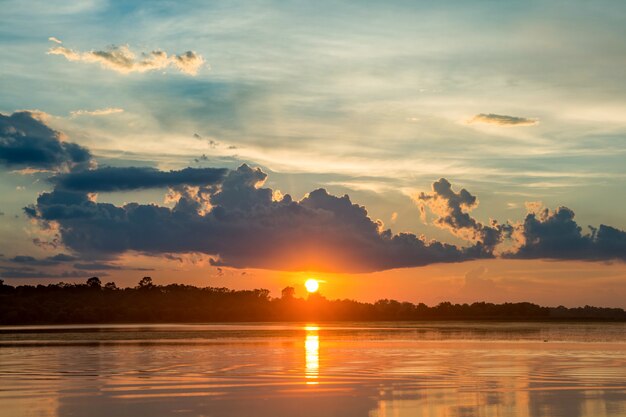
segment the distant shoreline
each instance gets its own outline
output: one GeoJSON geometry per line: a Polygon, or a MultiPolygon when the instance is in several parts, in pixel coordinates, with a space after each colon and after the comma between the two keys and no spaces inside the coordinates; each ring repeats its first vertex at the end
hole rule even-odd
{"type": "Polygon", "coordinates": [[[32,286],[27,285],[14,287],[0,282],[0,325],[9,326],[25,325],[168,324],[335,322],[339,323],[354,322],[484,322],[520,323],[524,322],[585,323],[609,323],[626,322],[626,310],[619,308],[607,308],[590,306],[569,308],[563,307],[545,307],[526,302],[497,304],[482,302],[467,304],[455,304],[443,302],[431,307],[422,303],[416,304],[385,299],[372,303],[367,303],[350,300],[329,300],[317,293],[310,294],[306,299],[295,297],[293,287],[285,287],[280,298],[272,298],[267,289],[237,290],[210,287],[200,288],[183,284],[155,285],[149,277],[145,277],[134,288],[119,288],[113,283],[102,284],[98,278],[92,277],[84,284],[56,284],[32,286]]]}
{"type": "Polygon", "coordinates": [[[564,318],[544,319],[516,319],[496,318],[464,319],[433,318],[418,320],[407,319],[389,320],[378,319],[360,320],[341,319],[333,320],[313,320],[303,321],[277,320],[269,321],[265,320],[217,321],[185,321],[175,322],[171,321],[155,322],[118,321],[88,322],[81,321],[77,322],[35,322],[12,324],[0,323],[0,333],[7,328],[16,327],[30,327],[35,328],[39,326],[44,327],[57,326],[64,329],[68,326],[76,327],[77,330],[91,328],[88,326],[133,326],[202,325],[248,325],[255,326],[265,324],[269,325],[294,324],[322,326],[351,323],[358,324],[370,323],[381,324],[387,323],[418,324],[441,323],[451,324],[455,323],[464,324],[476,323],[485,324],[522,324],[526,323],[531,324],[588,324],[592,323],[607,324],[626,323],[626,319],[621,318],[617,319],[586,319],[574,318],[568,319],[564,318]]]}

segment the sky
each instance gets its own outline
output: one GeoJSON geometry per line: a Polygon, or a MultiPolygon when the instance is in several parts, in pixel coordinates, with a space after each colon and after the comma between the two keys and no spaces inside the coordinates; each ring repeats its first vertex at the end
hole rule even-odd
{"type": "Polygon", "coordinates": [[[6,0],[0,20],[0,278],[13,285],[81,281],[92,275],[127,287],[150,275],[156,283],[174,282],[234,288],[269,288],[276,297],[289,284],[304,296],[303,281],[311,276],[322,281],[320,291],[329,298],[392,299],[415,302],[531,301],[546,305],[596,305],[626,307],[626,193],[626,78],[626,4],[616,1],[441,2],[295,1],[105,1],[59,2],[6,0]]]}

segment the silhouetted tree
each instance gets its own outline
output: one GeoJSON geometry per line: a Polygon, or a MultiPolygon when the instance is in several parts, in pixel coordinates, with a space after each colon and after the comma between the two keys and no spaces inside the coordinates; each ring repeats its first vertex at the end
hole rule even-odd
{"type": "Polygon", "coordinates": [[[143,277],[139,282],[138,284],[138,288],[143,289],[150,289],[154,287],[154,285],[151,277],[143,277]]]}
{"type": "Polygon", "coordinates": [[[115,283],[109,282],[104,287],[106,291],[95,291],[91,288],[101,288],[98,277],[91,277],[86,284],[63,283],[44,285],[22,285],[15,287],[5,284],[0,279],[0,324],[70,323],[159,322],[298,321],[318,320],[322,321],[407,320],[569,320],[626,321],[626,312],[619,308],[601,308],[589,306],[574,308],[560,306],[555,308],[543,307],[530,303],[511,303],[497,304],[482,302],[470,304],[453,304],[445,301],[434,307],[385,299],[373,303],[364,303],[351,300],[329,300],[319,294],[310,294],[306,299],[296,298],[292,287],[286,287],[281,294],[281,298],[271,299],[268,289],[240,290],[210,287],[200,288],[182,284],[155,285],[150,277],[144,277],[135,288],[117,289],[115,283]]]}
{"type": "Polygon", "coordinates": [[[295,298],[295,288],[291,286],[286,286],[281,292],[281,298],[284,300],[290,300],[294,298],[295,298]]]}
{"type": "Polygon", "coordinates": [[[101,289],[102,285],[101,280],[97,277],[92,277],[88,279],[87,279],[86,283],[88,287],[92,288],[93,289],[101,289]]]}

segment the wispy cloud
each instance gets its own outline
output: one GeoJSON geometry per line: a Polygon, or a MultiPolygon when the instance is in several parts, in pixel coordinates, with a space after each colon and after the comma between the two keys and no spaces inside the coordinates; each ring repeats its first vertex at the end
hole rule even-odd
{"type": "Polygon", "coordinates": [[[175,68],[185,74],[195,76],[199,70],[205,63],[204,58],[200,55],[193,51],[188,51],[178,55],[173,54],[169,56],[166,52],[159,50],[154,50],[150,52],[144,52],[138,55],[131,51],[128,45],[113,45],[103,50],[94,50],[83,52],[61,46],[61,41],[52,37],[48,40],[60,44],[49,49],[47,53],[51,55],[59,55],[63,56],[68,60],[74,62],[99,63],[103,67],[117,72],[126,74],[134,72],[140,73],[157,70],[162,70],[171,67],[175,68]]]}
{"type": "Polygon", "coordinates": [[[477,123],[488,124],[503,126],[532,126],[538,124],[538,120],[529,118],[505,115],[500,115],[491,113],[487,114],[482,113],[475,116],[467,122],[471,124],[477,123]]]}
{"type": "Polygon", "coordinates": [[[70,114],[73,117],[81,116],[85,115],[90,116],[104,116],[124,112],[124,109],[120,108],[102,108],[104,109],[88,110],[79,110],[71,111],[70,114]]]}

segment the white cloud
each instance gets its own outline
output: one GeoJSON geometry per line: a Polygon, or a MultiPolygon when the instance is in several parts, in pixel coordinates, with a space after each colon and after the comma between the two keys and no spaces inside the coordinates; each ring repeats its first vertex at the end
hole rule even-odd
{"type": "MultiPolygon", "coordinates": [[[[61,46],[55,46],[49,49],[47,53],[53,55],[60,55],[73,62],[99,63],[103,67],[118,72],[126,74],[133,72],[137,72],[141,73],[156,70],[162,70],[172,66],[185,74],[194,76],[205,63],[204,58],[200,55],[193,51],[188,51],[178,55],[169,55],[165,52],[160,50],[156,50],[138,55],[131,51],[128,45],[114,45],[104,50],[94,50],[86,52],[82,52],[61,46]]],[[[51,37],[50,40],[56,43],[61,43],[60,40],[51,37]]]]}
{"type": "Polygon", "coordinates": [[[102,108],[104,109],[88,110],[81,110],[71,111],[70,114],[73,117],[86,115],[91,116],[102,116],[124,112],[124,109],[120,108],[102,108]]]}

